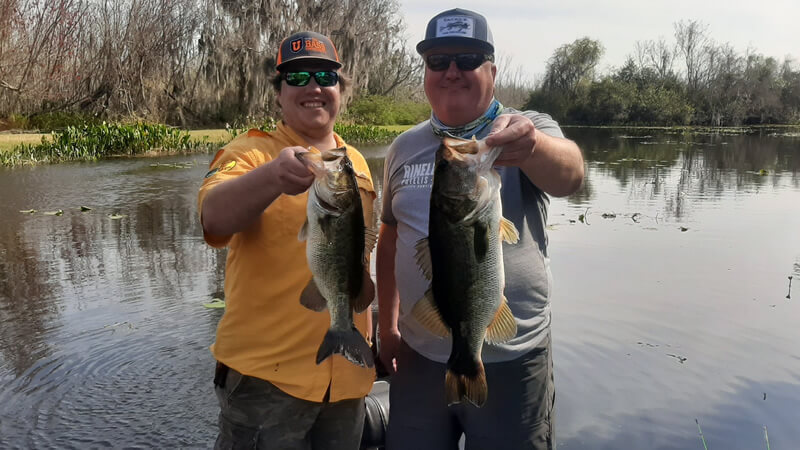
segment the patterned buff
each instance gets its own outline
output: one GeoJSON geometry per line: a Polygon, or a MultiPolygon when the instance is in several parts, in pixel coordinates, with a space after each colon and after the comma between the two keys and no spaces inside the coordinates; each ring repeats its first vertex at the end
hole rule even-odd
{"type": "Polygon", "coordinates": [[[443,124],[432,112],[430,122],[433,133],[441,138],[446,137],[459,137],[467,139],[478,135],[503,111],[504,107],[497,99],[494,98],[487,111],[481,116],[475,120],[465,125],[458,127],[449,127],[443,124]]]}

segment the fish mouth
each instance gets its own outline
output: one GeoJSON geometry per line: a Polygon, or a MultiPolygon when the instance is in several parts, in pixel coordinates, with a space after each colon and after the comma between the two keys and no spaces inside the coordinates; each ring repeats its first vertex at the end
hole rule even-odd
{"type": "Polygon", "coordinates": [[[462,154],[477,154],[480,150],[482,141],[478,141],[474,138],[470,140],[449,137],[445,137],[443,140],[443,144],[449,149],[462,154]]]}

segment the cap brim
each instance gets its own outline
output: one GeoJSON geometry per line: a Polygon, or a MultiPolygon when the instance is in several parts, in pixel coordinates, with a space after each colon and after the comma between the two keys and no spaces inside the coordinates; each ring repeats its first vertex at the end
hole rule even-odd
{"type": "Polygon", "coordinates": [[[459,46],[468,47],[475,47],[493,54],[494,53],[494,49],[493,45],[485,41],[478,39],[459,36],[457,37],[443,37],[427,39],[419,42],[416,47],[417,52],[421,55],[433,48],[440,47],[455,47],[459,46]]]}
{"type": "Polygon", "coordinates": [[[282,63],[276,66],[276,70],[280,71],[287,66],[294,63],[310,61],[317,61],[325,63],[328,63],[338,69],[342,67],[342,63],[326,58],[322,58],[314,56],[298,56],[282,63]]]}

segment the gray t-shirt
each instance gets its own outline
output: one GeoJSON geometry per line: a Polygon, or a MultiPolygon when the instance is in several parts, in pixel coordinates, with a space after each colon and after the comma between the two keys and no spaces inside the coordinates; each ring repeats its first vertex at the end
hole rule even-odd
{"type": "MultiPolygon", "coordinates": [[[[399,135],[391,145],[386,158],[384,172],[382,221],[397,228],[398,236],[395,263],[395,276],[400,298],[399,330],[404,340],[417,352],[434,361],[447,362],[451,349],[451,338],[439,338],[419,324],[410,313],[416,302],[423,297],[429,285],[417,266],[415,244],[428,235],[429,208],[436,151],[442,141],[432,131],[428,120],[399,135]]],[[[527,353],[539,344],[550,323],[550,310],[551,276],[547,251],[546,221],[549,199],[518,167],[496,167],[502,181],[501,196],[504,217],[512,221],[520,233],[518,244],[503,244],[503,254],[506,286],[504,292],[517,323],[518,333],[511,341],[498,345],[483,344],[482,357],[484,362],[508,361],[527,353]]],[[[549,115],[531,111],[521,112],[507,107],[502,114],[520,114],[530,119],[538,130],[555,137],[564,137],[559,126],[549,115]]],[[[491,130],[489,125],[478,138],[483,138],[491,130]]]]}

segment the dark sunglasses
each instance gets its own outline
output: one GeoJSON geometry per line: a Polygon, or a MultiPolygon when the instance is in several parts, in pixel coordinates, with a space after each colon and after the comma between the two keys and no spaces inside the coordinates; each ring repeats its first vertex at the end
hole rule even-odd
{"type": "Polygon", "coordinates": [[[338,73],[334,71],[320,71],[316,72],[302,71],[297,72],[285,72],[283,77],[288,85],[293,86],[305,86],[311,81],[312,75],[319,87],[329,87],[334,86],[338,83],[339,77],[338,73]]]}
{"type": "Polygon", "coordinates": [[[428,55],[425,59],[427,67],[433,71],[444,71],[449,68],[451,61],[455,61],[457,68],[462,71],[471,71],[476,69],[486,61],[494,62],[494,56],[490,54],[474,53],[460,53],[458,54],[436,54],[428,55]]]}

